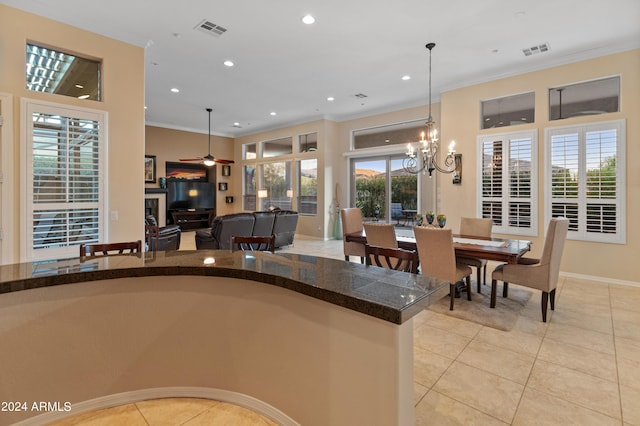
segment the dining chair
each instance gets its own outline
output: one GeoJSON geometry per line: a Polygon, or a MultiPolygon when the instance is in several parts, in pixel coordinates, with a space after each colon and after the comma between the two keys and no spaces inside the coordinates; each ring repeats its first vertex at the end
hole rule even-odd
{"type": "Polygon", "coordinates": [[[455,288],[458,283],[466,280],[467,299],[471,301],[471,287],[470,276],[472,272],[471,268],[466,265],[457,265],[451,229],[444,229],[418,226],[414,226],[414,232],[421,270],[423,275],[435,277],[450,282],[450,311],[454,308],[455,288]]]}
{"type": "Polygon", "coordinates": [[[142,241],[140,240],[130,242],[105,243],[85,244],[80,244],[79,249],[80,257],[91,257],[105,255],[105,256],[110,255],[129,254],[142,252],[142,241]]]}
{"type": "Polygon", "coordinates": [[[374,246],[367,243],[365,246],[365,257],[366,265],[371,266],[375,266],[417,274],[419,261],[418,254],[416,251],[385,247],[374,246]]]}
{"type": "MultiPolygon", "coordinates": [[[[470,218],[465,217],[461,218],[459,234],[463,237],[471,237],[490,238],[492,234],[492,230],[493,220],[490,218],[470,218]]],[[[481,258],[462,256],[457,256],[457,263],[465,265],[475,267],[477,272],[477,292],[481,294],[481,270],[483,270],[482,281],[482,285],[486,285],[486,280],[487,260],[481,258]]]]}
{"type": "Polygon", "coordinates": [[[340,211],[342,224],[343,246],[345,260],[349,262],[349,256],[359,256],[362,264],[364,260],[365,253],[363,244],[356,242],[347,242],[345,236],[346,234],[362,232],[364,228],[363,229],[362,213],[360,208],[345,208],[340,211]]]}
{"type": "Polygon", "coordinates": [[[547,313],[547,307],[550,301],[551,310],[555,310],[555,295],[561,260],[568,229],[569,221],[564,218],[555,218],[550,221],[545,239],[542,255],[540,259],[526,258],[521,258],[518,264],[504,264],[497,266],[492,275],[492,283],[490,307],[494,308],[496,304],[497,281],[503,281],[503,297],[508,297],[508,283],[513,283],[542,291],[541,304],[542,320],[546,323],[547,313]]]}
{"type": "Polygon", "coordinates": [[[231,251],[236,251],[240,250],[245,251],[269,251],[273,253],[275,252],[275,234],[270,236],[231,236],[231,251]]]}
{"type": "Polygon", "coordinates": [[[363,224],[366,235],[367,244],[374,246],[393,248],[398,248],[397,238],[395,232],[395,227],[393,224],[365,223],[363,224]]]}

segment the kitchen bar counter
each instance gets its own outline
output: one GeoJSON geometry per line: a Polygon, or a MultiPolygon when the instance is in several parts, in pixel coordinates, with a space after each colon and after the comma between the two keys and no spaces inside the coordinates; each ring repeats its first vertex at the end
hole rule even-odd
{"type": "Polygon", "coordinates": [[[281,287],[390,322],[400,324],[427,306],[433,293],[440,297],[445,284],[436,279],[331,259],[297,254],[273,254],[266,252],[230,252],[225,250],[201,251],[173,251],[91,258],[62,260],[57,262],[39,262],[0,266],[0,294],[44,287],[90,281],[132,277],[185,275],[214,276],[252,280],[281,287]]]}

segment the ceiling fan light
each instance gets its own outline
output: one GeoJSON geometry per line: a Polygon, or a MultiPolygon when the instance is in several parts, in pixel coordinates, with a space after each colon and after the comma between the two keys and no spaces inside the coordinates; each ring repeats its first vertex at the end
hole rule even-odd
{"type": "Polygon", "coordinates": [[[215,163],[214,157],[210,154],[206,156],[205,155],[203,163],[204,165],[209,167],[214,165],[215,163]]]}

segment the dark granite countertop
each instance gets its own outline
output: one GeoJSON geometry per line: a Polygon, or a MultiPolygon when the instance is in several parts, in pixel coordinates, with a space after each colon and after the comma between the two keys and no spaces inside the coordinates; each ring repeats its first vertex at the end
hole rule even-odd
{"type": "Polygon", "coordinates": [[[251,280],[281,287],[390,322],[401,324],[419,312],[426,306],[448,293],[448,283],[429,277],[351,263],[339,260],[296,254],[274,254],[267,252],[232,252],[224,250],[200,250],[196,251],[174,251],[90,258],[82,261],[78,258],[49,262],[35,262],[0,266],[0,294],[51,286],[117,278],[174,275],[216,276],[251,280]]]}

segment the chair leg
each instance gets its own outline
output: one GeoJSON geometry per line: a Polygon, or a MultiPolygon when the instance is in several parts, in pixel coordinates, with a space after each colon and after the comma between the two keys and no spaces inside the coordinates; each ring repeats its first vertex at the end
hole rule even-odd
{"type": "Polygon", "coordinates": [[[471,282],[470,275],[466,277],[467,298],[470,302],[472,300],[471,297],[471,282]]]}
{"type": "Polygon", "coordinates": [[[542,295],[541,302],[542,319],[546,324],[547,309],[549,294],[550,293],[542,291],[542,295]]]}
{"type": "Polygon", "coordinates": [[[484,265],[483,274],[483,285],[486,285],[486,278],[487,268],[487,264],[484,265]]]}
{"type": "Polygon", "coordinates": [[[479,267],[477,267],[477,292],[480,293],[481,293],[481,268],[479,267]]]}
{"type": "Polygon", "coordinates": [[[455,284],[450,284],[450,310],[453,310],[454,305],[455,291],[455,284]]]}
{"type": "Polygon", "coordinates": [[[550,291],[550,304],[551,310],[554,310],[555,308],[555,294],[556,290],[554,287],[554,289],[550,291]]]}
{"type": "Polygon", "coordinates": [[[504,298],[508,297],[508,282],[503,282],[503,296],[504,298]]]}
{"type": "Polygon", "coordinates": [[[495,308],[496,304],[497,283],[497,281],[496,279],[492,279],[491,292],[490,304],[490,308],[495,308]]]}

